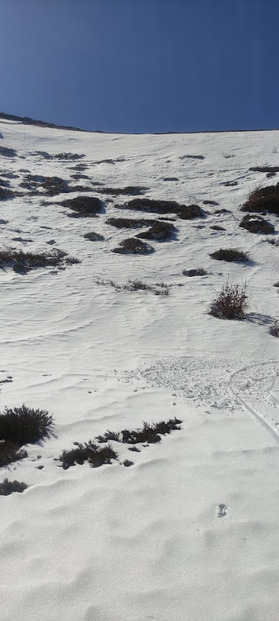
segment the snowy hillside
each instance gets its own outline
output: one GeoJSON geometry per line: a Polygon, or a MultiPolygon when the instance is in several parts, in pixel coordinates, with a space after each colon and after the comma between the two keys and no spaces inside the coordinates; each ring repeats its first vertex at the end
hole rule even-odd
{"type": "Polygon", "coordinates": [[[279,175],[269,167],[279,167],[279,132],[166,135],[109,135],[36,127],[0,120],[1,319],[0,412],[23,405],[52,414],[55,434],[39,443],[23,445],[29,456],[1,467],[1,482],[18,480],[29,486],[22,492],[0,497],[1,621],[261,621],[278,619],[279,496],[278,492],[279,418],[278,339],[273,335],[278,317],[279,265],[278,217],[275,212],[259,214],[275,228],[273,234],[254,233],[239,226],[246,213],[240,210],[255,188],[278,184],[279,175]],[[105,446],[96,439],[111,430],[108,440],[117,457],[95,469],[88,463],[63,468],[62,454],[90,441],[105,446]],[[210,314],[211,305],[226,283],[246,288],[248,306],[243,320],[224,320],[210,314]],[[156,442],[120,442],[117,433],[176,418],[183,423],[156,442]],[[227,262],[210,256],[220,249],[236,249],[248,254],[248,260],[227,262]],[[32,266],[35,256],[56,258],[58,265],[32,266]],[[131,237],[130,247],[143,249],[144,254],[123,251],[131,237]],[[33,254],[30,264],[17,251],[33,254]],[[154,239],[157,230],[166,236],[165,241],[154,239]],[[201,275],[187,275],[187,270],[201,270],[201,275]],[[265,173],[250,168],[267,166],[265,173]]]}

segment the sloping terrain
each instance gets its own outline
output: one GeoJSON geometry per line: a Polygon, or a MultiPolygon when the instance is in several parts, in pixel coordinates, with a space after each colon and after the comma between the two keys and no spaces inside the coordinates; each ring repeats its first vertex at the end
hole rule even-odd
{"type": "Polygon", "coordinates": [[[44,410],[53,416],[54,433],[39,443],[23,445],[29,456],[1,467],[1,480],[25,482],[27,489],[0,498],[1,621],[78,621],[278,621],[279,498],[278,494],[279,430],[278,339],[274,336],[278,311],[279,250],[277,213],[260,214],[275,228],[270,234],[252,232],[240,226],[244,213],[240,210],[254,189],[279,183],[279,131],[180,135],[111,135],[38,127],[6,119],[0,122],[0,232],[1,326],[0,409],[26,407],[44,410]],[[248,306],[242,320],[224,320],[209,314],[211,304],[227,282],[246,288],[248,306]],[[122,432],[176,419],[182,423],[153,441],[122,432]],[[246,261],[215,260],[211,254],[221,249],[235,249],[249,255],[246,261]],[[80,453],[75,466],[63,467],[62,455],[75,449],[80,453]],[[104,445],[113,449],[103,466],[92,461],[104,445]],[[109,429],[105,444],[99,441],[109,429]],[[84,457],[90,448],[91,462],[84,457]]]}

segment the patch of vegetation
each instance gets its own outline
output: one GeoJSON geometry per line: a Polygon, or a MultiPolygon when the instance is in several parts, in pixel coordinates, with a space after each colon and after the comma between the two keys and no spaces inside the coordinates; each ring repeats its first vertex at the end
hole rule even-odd
{"type": "Polygon", "coordinates": [[[241,211],[244,211],[260,213],[272,213],[278,216],[279,214],[279,184],[277,184],[255,189],[250,195],[248,199],[245,204],[241,207],[241,211]]]}
{"type": "Polygon", "coordinates": [[[61,178],[53,176],[54,177],[50,177],[39,175],[35,175],[29,174],[25,176],[24,181],[19,185],[28,190],[34,194],[40,193],[44,193],[48,196],[54,196],[62,193],[71,192],[67,181],[61,178]]]}
{"type": "Polygon", "coordinates": [[[275,285],[272,286],[276,287],[279,287],[279,281],[273,284],[275,285]]]}
{"type": "Polygon", "coordinates": [[[0,440],[0,467],[4,467],[14,462],[20,461],[20,460],[25,458],[29,455],[25,449],[20,449],[18,445],[10,441],[0,440]]]}
{"type": "Polygon", "coordinates": [[[6,407],[4,411],[0,416],[0,436],[1,440],[7,441],[17,446],[18,448],[28,443],[35,444],[40,442],[45,439],[50,438],[53,434],[54,425],[52,417],[46,410],[35,409],[27,407],[24,404],[20,407],[16,407],[12,409],[6,407]]]}
{"type": "Polygon", "coordinates": [[[0,495],[7,496],[15,492],[22,493],[25,489],[29,488],[28,487],[25,483],[14,480],[15,481],[10,481],[6,478],[1,484],[0,482],[0,495]]]}
{"type": "Polygon", "coordinates": [[[182,274],[188,277],[201,276],[203,276],[208,274],[208,272],[202,268],[194,268],[196,269],[183,270],[182,274]]]}
{"type": "Polygon", "coordinates": [[[84,158],[85,156],[84,154],[80,154],[72,153],[64,152],[66,153],[60,153],[53,156],[54,158],[54,159],[70,161],[78,160],[84,158]]]}
{"type": "Polygon", "coordinates": [[[191,159],[203,160],[206,158],[202,155],[191,155],[188,154],[180,156],[180,159],[186,159],[190,158],[191,159]]]}
{"type": "Polygon", "coordinates": [[[154,293],[156,295],[169,295],[169,288],[167,284],[163,282],[161,283],[157,283],[150,285],[140,280],[129,280],[127,284],[118,284],[114,281],[110,280],[97,279],[95,284],[107,286],[108,285],[114,287],[116,291],[129,291],[133,292],[140,291],[146,291],[154,293]]]}
{"type": "Polygon", "coordinates": [[[221,226],[217,225],[213,225],[209,227],[212,229],[218,231],[225,231],[225,228],[221,226]]]}
{"type": "Polygon", "coordinates": [[[95,232],[89,232],[84,235],[84,238],[89,240],[93,242],[98,241],[104,241],[105,238],[102,235],[95,232]]]}
{"type": "Polygon", "coordinates": [[[275,173],[279,172],[279,167],[277,166],[255,166],[257,167],[252,167],[248,169],[251,171],[253,171],[267,173],[275,173]]]}
{"type": "Polygon", "coordinates": [[[203,203],[205,205],[210,205],[217,206],[219,203],[213,200],[204,200],[203,203]]]}
{"type": "Polygon", "coordinates": [[[175,238],[175,235],[177,230],[173,224],[169,222],[160,221],[155,223],[148,231],[144,232],[138,234],[137,237],[144,239],[163,242],[164,241],[168,241],[175,238]]]}
{"type": "Polygon", "coordinates": [[[136,229],[145,227],[150,226],[156,223],[157,221],[152,219],[136,218],[122,218],[110,217],[105,221],[106,223],[119,229],[127,228],[128,229],[136,229]]]}
{"type": "Polygon", "coordinates": [[[270,328],[270,334],[275,337],[278,338],[279,336],[279,320],[275,320],[273,325],[270,328]]]}
{"type": "Polygon", "coordinates": [[[123,206],[118,208],[124,209],[128,209],[148,212],[160,214],[165,214],[172,213],[176,215],[182,219],[192,219],[198,217],[205,217],[205,212],[197,205],[181,205],[175,201],[158,200],[154,199],[142,198],[138,198],[130,201],[123,206]]]}
{"type": "Polygon", "coordinates": [[[74,173],[76,174],[72,174],[71,177],[72,178],[76,180],[84,179],[88,179],[91,178],[87,175],[83,173],[74,173]]]}
{"type": "Polygon", "coordinates": [[[112,252],[122,254],[148,255],[154,252],[154,248],[150,245],[136,238],[128,238],[120,243],[119,247],[112,250],[112,252]]]}
{"type": "Polygon", "coordinates": [[[126,467],[130,467],[130,466],[134,465],[134,462],[130,460],[127,459],[123,461],[123,465],[126,467]]]}
{"type": "Polygon", "coordinates": [[[142,429],[130,430],[125,429],[117,433],[107,430],[103,436],[99,436],[96,438],[99,443],[104,443],[109,440],[134,445],[140,443],[145,443],[150,444],[160,442],[162,438],[159,436],[170,434],[174,430],[181,430],[182,421],[176,418],[151,424],[144,422],[142,429]]]}
{"type": "Polygon", "coordinates": [[[15,195],[14,191],[13,191],[10,189],[1,185],[0,188],[0,200],[7,200],[14,197],[15,195]]]}
{"type": "Polygon", "coordinates": [[[264,240],[266,241],[270,244],[278,247],[279,245],[279,238],[274,238],[276,239],[268,239],[264,240]]]}
{"type": "Polygon", "coordinates": [[[0,146],[0,156],[9,157],[13,158],[17,156],[17,152],[16,150],[12,148],[8,148],[6,147],[0,146]]]}
{"type": "Polygon", "coordinates": [[[205,213],[198,205],[192,204],[190,205],[183,205],[179,211],[177,216],[181,219],[185,220],[199,218],[204,218],[206,214],[205,213]]]}
{"type": "Polygon", "coordinates": [[[242,251],[237,250],[237,249],[230,248],[228,249],[219,249],[219,250],[212,253],[210,255],[213,259],[226,261],[229,262],[247,262],[250,260],[248,254],[242,251]]]}
{"type": "Polygon", "coordinates": [[[180,180],[176,177],[166,177],[162,179],[164,180],[162,181],[173,182],[178,181],[180,180]]]}
{"type": "Polygon", "coordinates": [[[101,193],[108,194],[113,196],[126,195],[140,195],[145,192],[147,188],[139,186],[126,186],[128,187],[120,188],[111,188],[113,187],[102,188],[98,189],[98,192],[101,193]]]}
{"type": "Polygon", "coordinates": [[[270,234],[274,232],[274,226],[269,222],[260,216],[251,215],[247,214],[241,221],[239,226],[247,230],[252,233],[257,233],[270,234]]]}
{"type": "Polygon", "coordinates": [[[231,211],[224,208],[216,210],[215,210],[214,214],[216,215],[220,215],[227,214],[231,213],[231,211]]]}
{"type": "Polygon", "coordinates": [[[229,181],[221,182],[220,186],[221,185],[223,185],[228,187],[232,187],[238,185],[238,182],[237,181],[233,181],[232,179],[232,181],[228,180],[229,181]]]}
{"type": "Polygon", "coordinates": [[[246,293],[246,286],[235,285],[228,282],[225,282],[221,291],[212,303],[210,309],[209,314],[213,315],[214,317],[231,320],[231,319],[242,320],[245,316],[244,312],[247,306],[248,297],[246,293]]]}
{"type": "Polygon", "coordinates": [[[100,213],[104,210],[104,204],[99,198],[90,196],[81,196],[74,198],[70,199],[66,199],[60,204],[74,211],[73,217],[94,217],[100,213]]]}
{"type": "Polygon", "coordinates": [[[40,253],[24,252],[20,250],[9,249],[0,251],[0,269],[12,268],[16,273],[25,274],[31,270],[39,268],[52,267],[60,267],[64,265],[70,265],[80,262],[76,259],[67,256],[67,253],[57,249],[55,249],[47,253],[40,253]]]}
{"type": "Polygon", "coordinates": [[[91,467],[99,467],[105,464],[111,464],[113,460],[117,460],[118,456],[109,444],[104,447],[100,447],[90,440],[84,444],[76,442],[76,447],[68,451],[63,451],[59,458],[59,460],[62,464],[63,469],[66,469],[77,464],[82,465],[87,461],[91,467]]]}

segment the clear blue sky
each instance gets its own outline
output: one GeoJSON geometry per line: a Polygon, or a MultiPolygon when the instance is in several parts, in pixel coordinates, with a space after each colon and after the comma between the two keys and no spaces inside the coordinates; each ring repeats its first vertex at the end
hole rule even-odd
{"type": "Polygon", "coordinates": [[[148,132],[225,130],[279,128],[279,45],[278,40],[279,0],[0,0],[0,111],[62,124],[113,132],[148,132]]]}

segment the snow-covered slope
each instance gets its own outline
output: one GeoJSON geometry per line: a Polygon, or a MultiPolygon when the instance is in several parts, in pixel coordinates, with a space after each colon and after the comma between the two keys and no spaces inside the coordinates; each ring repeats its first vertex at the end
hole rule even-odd
{"type": "Polygon", "coordinates": [[[0,146],[16,150],[0,154],[0,179],[18,194],[1,203],[1,250],[8,248],[40,252],[58,248],[81,261],[62,270],[36,269],[21,275],[8,268],[1,271],[1,321],[0,410],[24,404],[53,413],[56,436],[40,445],[27,445],[28,458],[1,470],[1,479],[24,481],[29,487],[25,492],[0,498],[1,621],[149,621],[278,621],[279,498],[278,494],[279,430],[278,340],[268,331],[278,315],[279,247],[266,240],[277,239],[278,217],[270,215],[267,219],[276,226],[274,235],[253,234],[239,227],[243,214],[239,209],[254,188],[278,182],[249,168],[261,165],[276,166],[279,162],[279,131],[182,135],[110,135],[47,129],[2,120],[0,146]],[[145,187],[142,197],[197,204],[206,211],[205,217],[186,221],[168,213],[176,228],[176,237],[166,242],[149,241],[155,251],[148,255],[130,255],[111,252],[125,239],[147,229],[121,230],[105,222],[111,217],[159,219],[158,214],[118,209],[136,196],[114,195],[109,188],[145,187]],[[57,458],[75,442],[85,442],[109,430],[133,429],[177,416],[182,422],[182,429],[132,453],[127,445],[111,442],[120,457],[110,465],[92,469],[87,463],[64,470],[57,458]],[[209,306],[228,278],[234,283],[246,284],[249,304],[245,321],[220,320],[208,314],[209,306]],[[86,194],[104,200],[104,210],[96,218],[75,218],[60,204],[63,199],[86,194]],[[42,189],[40,176],[56,176],[68,182],[74,193],[49,196],[42,189]],[[250,263],[215,261],[209,254],[220,248],[236,248],[250,253],[250,263]],[[170,295],[154,295],[154,291],[120,289],[131,280],[140,280],[152,287],[159,282],[168,286],[170,295]],[[202,267],[209,274],[187,278],[182,271],[202,267]],[[38,176],[36,193],[27,188],[29,174],[38,176]],[[93,230],[105,239],[93,242],[83,236],[93,230]],[[53,157],[62,153],[85,155],[80,160],[53,157]],[[127,458],[134,463],[130,468],[122,464],[127,458]]]}

